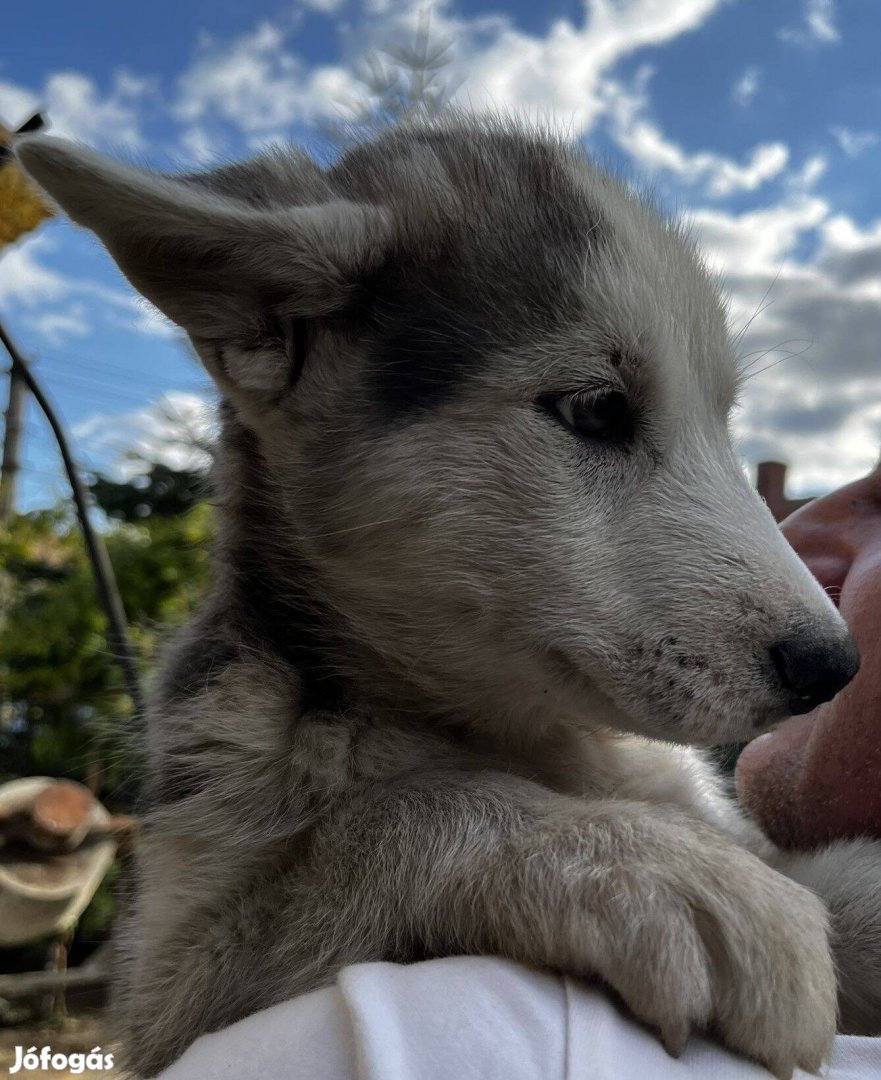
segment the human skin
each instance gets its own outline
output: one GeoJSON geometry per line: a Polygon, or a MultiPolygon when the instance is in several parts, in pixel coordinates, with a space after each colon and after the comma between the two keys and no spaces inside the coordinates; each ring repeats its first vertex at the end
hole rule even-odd
{"type": "Polygon", "coordinates": [[[795,717],[747,745],[739,760],[735,777],[740,798],[778,845],[789,848],[813,848],[831,840],[863,835],[881,837],[881,461],[869,475],[799,509],[784,521],[781,530],[836,603],[861,652],[861,669],[855,678],[834,700],[803,716],[795,717]]]}

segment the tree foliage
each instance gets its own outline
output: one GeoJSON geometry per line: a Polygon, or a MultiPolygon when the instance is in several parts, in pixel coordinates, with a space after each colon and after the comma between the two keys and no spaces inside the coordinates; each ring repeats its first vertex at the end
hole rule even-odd
{"type": "MultiPolygon", "coordinates": [[[[68,510],[60,507],[17,516],[0,540],[0,780],[28,774],[63,775],[88,782],[112,803],[116,789],[131,790],[126,761],[131,713],[118,668],[108,651],[104,622],[79,530],[68,510]]],[[[206,582],[210,516],[208,505],[179,495],[189,489],[192,476],[172,477],[178,512],[171,512],[168,491],[158,496],[159,510],[140,519],[135,508],[144,502],[144,488],[117,484],[109,490],[108,511],[123,509],[131,519],[111,524],[105,538],[142,666],[148,675],[168,628],[182,623],[206,582]]]]}
{"type": "Polygon", "coordinates": [[[89,487],[96,501],[108,516],[119,521],[136,522],[154,514],[165,517],[180,515],[193,507],[205,493],[205,478],[203,472],[174,469],[163,463],[152,463],[145,472],[127,481],[117,481],[99,473],[89,482],[89,487]]]}

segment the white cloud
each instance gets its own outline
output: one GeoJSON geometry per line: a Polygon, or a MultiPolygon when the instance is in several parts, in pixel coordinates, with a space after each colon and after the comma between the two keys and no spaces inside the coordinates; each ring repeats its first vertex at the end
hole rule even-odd
{"type": "Polygon", "coordinates": [[[829,201],[807,193],[790,191],[779,204],[740,214],[704,208],[689,215],[713,266],[722,276],[731,293],[733,328],[745,331],[740,345],[748,375],[738,422],[745,456],[752,465],[769,458],[791,462],[793,491],[806,495],[823,491],[862,474],[876,461],[881,438],[881,369],[878,358],[881,339],[881,220],[862,228],[845,215],[833,214],[829,201]]]}
{"type": "Polygon", "coordinates": [[[199,57],[181,78],[174,112],[178,119],[192,126],[185,137],[191,141],[205,136],[198,126],[213,115],[233,123],[246,134],[275,132],[298,122],[311,122],[339,111],[338,102],[350,95],[357,97],[361,90],[360,84],[352,73],[339,66],[325,65],[309,70],[301,59],[288,50],[285,31],[265,21],[249,34],[221,47],[205,42],[199,57]]]}
{"type": "Polygon", "coordinates": [[[11,307],[13,302],[20,307],[31,308],[68,297],[71,291],[71,284],[69,280],[41,262],[39,256],[53,250],[54,243],[44,233],[32,235],[11,247],[5,248],[0,256],[0,307],[11,307]]]}
{"type": "Polygon", "coordinates": [[[835,22],[835,10],[833,0],[804,0],[803,22],[798,27],[785,27],[778,32],[778,37],[788,44],[807,49],[823,45],[839,44],[841,36],[835,22]]]}
{"type": "MultiPolygon", "coordinates": [[[[544,116],[556,115],[578,133],[589,131],[604,108],[601,80],[618,62],[640,50],[661,45],[701,26],[726,0],[585,0],[583,22],[557,19],[543,38],[523,33],[506,16],[483,16],[468,20],[453,15],[442,1],[432,12],[432,27],[439,36],[451,36],[457,47],[448,73],[451,83],[460,87],[456,100],[476,108],[514,109],[544,116]]],[[[294,123],[343,117],[366,99],[365,87],[349,67],[328,64],[311,69],[289,47],[287,30],[265,21],[249,34],[222,45],[205,42],[194,64],[181,77],[175,112],[183,123],[202,126],[212,115],[233,123],[249,136],[278,131],[294,123]]],[[[418,6],[406,0],[400,4],[384,3],[375,8],[372,26],[363,29],[358,51],[413,28],[418,16],[418,6]]]]}
{"type": "Polygon", "coordinates": [[[781,174],[789,161],[789,149],[780,142],[759,145],[753,148],[745,162],[740,163],[711,151],[688,153],[662,133],[660,129],[646,114],[649,106],[647,88],[653,72],[650,67],[642,67],[628,89],[612,80],[605,83],[603,90],[611,133],[618,144],[640,168],[652,173],[667,171],[687,185],[703,184],[708,195],[719,198],[743,191],[752,191],[781,174]]]}
{"type": "Polygon", "coordinates": [[[855,131],[842,126],[841,127],[833,126],[830,130],[842,151],[849,157],[855,158],[879,142],[879,134],[873,131],[855,131]]]}
{"type": "Polygon", "coordinates": [[[27,119],[37,109],[37,99],[31,92],[24,88],[0,79],[0,121],[8,128],[13,130],[27,119]]]}
{"type": "Polygon", "coordinates": [[[181,391],[168,391],[143,408],[122,413],[98,413],[74,426],[73,433],[92,468],[108,471],[118,479],[128,480],[147,471],[151,463],[161,463],[175,469],[203,470],[211,463],[208,449],[216,437],[216,422],[213,408],[206,397],[181,391]]]}
{"type": "Polygon", "coordinates": [[[91,335],[93,328],[87,316],[85,306],[81,303],[73,303],[63,309],[55,311],[44,311],[26,318],[25,324],[51,345],[58,346],[65,344],[70,338],[83,338],[91,335]]]}
{"type": "Polygon", "coordinates": [[[102,95],[94,79],[75,71],[50,74],[40,90],[36,91],[7,82],[0,82],[0,118],[15,126],[39,108],[44,111],[53,133],[93,144],[108,144],[136,148],[143,144],[137,116],[137,104],[149,88],[150,83],[125,73],[118,74],[109,93],[102,95]]]}
{"type": "MultiPolygon", "coordinates": [[[[525,110],[538,115],[555,114],[568,123],[575,134],[589,132],[603,110],[602,80],[618,62],[646,48],[659,46],[702,26],[726,0],[632,0],[628,4],[610,0],[585,0],[585,19],[580,26],[559,18],[543,38],[528,35],[508,24],[499,24],[492,41],[483,48],[469,42],[463,50],[464,95],[476,105],[525,110]]],[[[452,30],[468,43],[467,27],[452,25],[452,30]]]]}
{"type": "Polygon", "coordinates": [[[804,193],[788,197],[778,204],[745,212],[739,215],[716,209],[701,208],[688,213],[688,219],[695,228],[711,266],[718,271],[735,271],[742,276],[758,277],[776,274],[803,234],[819,227],[829,213],[828,203],[822,199],[804,193]]]}
{"type": "Polygon", "coordinates": [[[58,236],[41,231],[0,252],[0,308],[25,311],[27,325],[52,345],[61,344],[65,331],[71,336],[82,337],[93,332],[95,325],[101,321],[142,334],[165,337],[180,335],[181,331],[145,300],[127,288],[117,288],[94,279],[61,273],[50,266],[51,254],[58,247],[58,236]]]}
{"type": "Polygon", "coordinates": [[[789,172],[785,178],[786,185],[791,191],[809,191],[825,173],[828,167],[828,160],[825,155],[817,154],[808,158],[800,169],[789,172]]]}
{"type": "MultiPolygon", "coordinates": [[[[831,392],[826,384],[813,378],[811,352],[801,357],[797,355],[760,374],[747,386],[745,406],[737,421],[743,454],[753,466],[760,460],[780,460],[790,464],[790,494],[796,497],[821,494],[865,474],[876,463],[881,443],[881,400],[876,379],[851,381],[839,392],[831,392]],[[795,364],[800,366],[798,379],[792,375],[795,364]]],[[[776,358],[770,355],[763,363],[774,364],[776,358]]]]}
{"type": "Polygon", "coordinates": [[[745,69],[732,88],[731,95],[732,100],[741,107],[747,107],[753,102],[759,90],[760,84],[760,72],[755,66],[745,69]]]}
{"type": "Polygon", "coordinates": [[[806,0],[805,20],[809,31],[816,41],[824,43],[837,43],[840,39],[840,34],[835,24],[835,16],[833,0],[806,0]]]}

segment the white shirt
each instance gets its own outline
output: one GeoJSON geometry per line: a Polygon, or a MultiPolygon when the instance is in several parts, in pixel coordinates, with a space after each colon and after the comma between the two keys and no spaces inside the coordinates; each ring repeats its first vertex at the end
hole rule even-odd
{"type": "MultiPolygon", "coordinates": [[[[452,957],[408,965],[369,963],[343,969],[332,986],[292,999],[257,1013],[217,1033],[201,1037],[161,1076],[166,1080],[464,1080],[734,1080],[767,1080],[771,1074],[701,1037],[693,1035],[679,1059],[669,1057],[655,1036],[625,1016],[604,993],[566,977],[537,972],[507,960],[489,957],[452,957]]],[[[837,1037],[827,1077],[831,1080],[878,1080],[881,1076],[881,1039],[837,1037]]]]}

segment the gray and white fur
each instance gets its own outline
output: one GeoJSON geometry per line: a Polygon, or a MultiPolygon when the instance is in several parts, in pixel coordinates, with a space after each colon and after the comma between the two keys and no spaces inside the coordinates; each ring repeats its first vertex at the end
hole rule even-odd
{"type": "Polygon", "coordinates": [[[155,1074],[199,1035],[331,980],[343,964],[486,952],[604,982],[675,1051],[699,1028],[783,1076],[821,1067],[836,1029],[835,949],[843,1027],[867,1032],[881,1029],[881,853],[872,842],[839,845],[814,858],[777,853],[731,801],[698,747],[749,739],[780,719],[831,697],[856,671],[857,656],[839,614],[792,551],[742,472],[728,430],[739,374],[722,302],[687,234],[557,136],[507,121],[456,116],[387,131],[322,169],[301,152],[279,150],[198,176],[153,176],[44,135],[18,140],[18,161],[75,221],[95,232],[136,288],[186,331],[219,390],[221,420],[214,586],[199,615],[170,648],[147,721],[148,797],[135,898],[120,934],[117,1007],[130,1060],[142,1076],[155,1074]]]}

